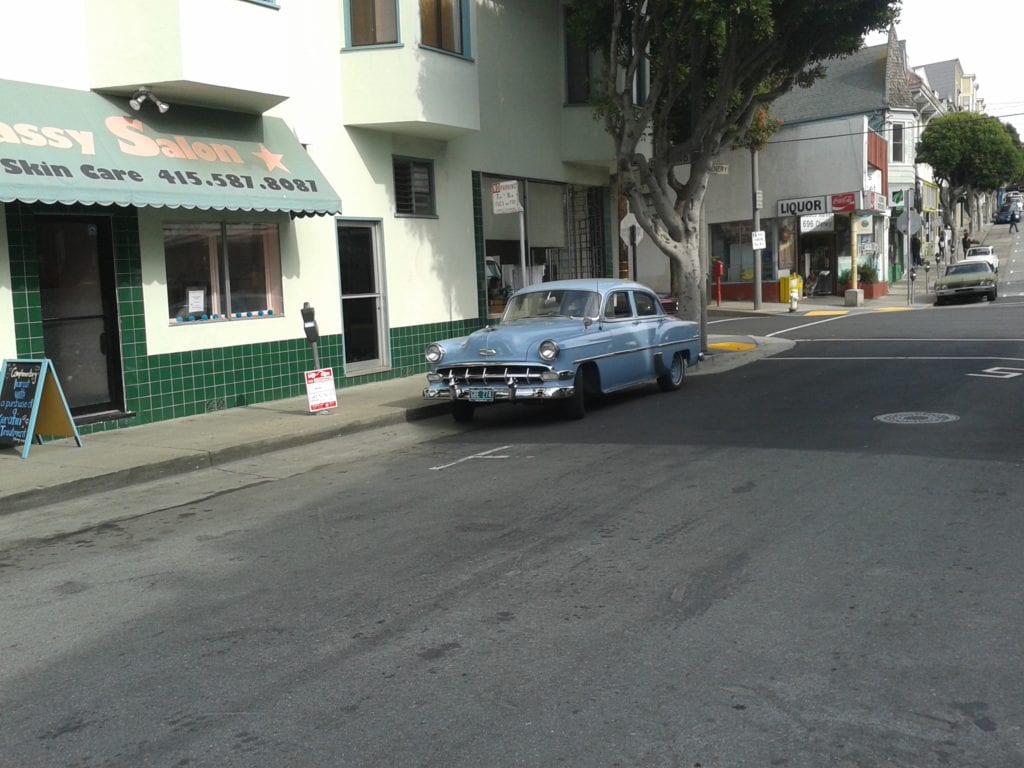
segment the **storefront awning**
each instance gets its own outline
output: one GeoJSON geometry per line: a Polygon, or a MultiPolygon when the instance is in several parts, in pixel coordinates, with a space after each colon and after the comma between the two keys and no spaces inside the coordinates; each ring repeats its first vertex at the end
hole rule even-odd
{"type": "Polygon", "coordinates": [[[149,101],[138,111],[131,110],[128,100],[90,92],[0,80],[0,201],[226,210],[285,212],[301,215],[329,215],[341,212],[341,200],[282,119],[174,104],[163,114],[149,101]]]}

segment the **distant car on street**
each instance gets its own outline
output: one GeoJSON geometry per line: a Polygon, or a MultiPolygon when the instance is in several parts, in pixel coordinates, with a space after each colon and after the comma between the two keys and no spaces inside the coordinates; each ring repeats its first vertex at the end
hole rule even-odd
{"type": "Polygon", "coordinates": [[[992,246],[971,246],[964,257],[963,261],[983,261],[989,264],[994,272],[998,272],[999,266],[999,259],[992,246]]]}
{"type": "Polygon", "coordinates": [[[429,343],[424,354],[431,367],[422,396],[429,400],[450,400],[455,421],[471,421],[475,407],[505,402],[530,403],[559,401],[567,418],[583,418],[586,398],[655,383],[665,392],[680,389],[687,368],[699,363],[700,324],[667,315],[657,293],[639,283],[612,279],[581,279],[547,282],[523,288],[510,298],[500,321],[466,336],[429,343]]]}
{"type": "Polygon", "coordinates": [[[971,261],[963,260],[946,268],[945,274],[936,281],[934,289],[935,293],[935,305],[939,306],[957,300],[985,297],[990,301],[995,301],[997,297],[997,278],[995,272],[986,261],[978,259],[971,261]]]}
{"type": "Polygon", "coordinates": [[[1003,205],[993,216],[993,223],[998,224],[1008,224],[1010,221],[1012,206],[1008,205],[1003,205]]]}

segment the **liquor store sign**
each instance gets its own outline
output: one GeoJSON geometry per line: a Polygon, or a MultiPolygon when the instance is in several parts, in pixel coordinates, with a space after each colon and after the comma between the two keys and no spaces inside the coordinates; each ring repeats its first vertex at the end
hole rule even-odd
{"type": "Polygon", "coordinates": [[[777,213],[778,217],[818,215],[835,213],[852,213],[858,211],[870,211],[885,212],[886,198],[882,194],[866,190],[859,190],[811,197],[780,199],[777,204],[777,213]]]}

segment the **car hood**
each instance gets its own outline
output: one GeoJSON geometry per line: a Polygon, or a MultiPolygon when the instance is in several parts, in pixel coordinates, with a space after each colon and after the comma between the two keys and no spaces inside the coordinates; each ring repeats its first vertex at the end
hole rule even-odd
{"type": "Polygon", "coordinates": [[[517,321],[512,323],[490,327],[476,331],[463,339],[461,344],[446,345],[446,354],[442,364],[450,364],[454,362],[478,362],[535,359],[537,347],[544,341],[550,339],[563,345],[569,340],[598,332],[598,324],[594,323],[589,328],[585,328],[583,320],[558,318],[549,320],[541,319],[517,321]]]}
{"type": "Polygon", "coordinates": [[[947,275],[940,278],[935,287],[958,287],[978,285],[983,281],[988,281],[993,282],[995,279],[995,275],[990,273],[964,273],[966,274],[947,275]]]}

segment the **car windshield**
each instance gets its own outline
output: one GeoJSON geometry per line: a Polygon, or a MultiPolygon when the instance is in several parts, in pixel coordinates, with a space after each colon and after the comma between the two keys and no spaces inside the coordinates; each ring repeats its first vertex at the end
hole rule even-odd
{"type": "Polygon", "coordinates": [[[538,290],[519,294],[513,297],[505,311],[503,322],[533,318],[564,317],[595,317],[599,314],[600,295],[595,292],[580,290],[538,290]]]}
{"type": "Polygon", "coordinates": [[[961,263],[950,266],[946,272],[946,276],[953,275],[986,272],[990,271],[988,264],[984,262],[968,263],[961,263]]]}

